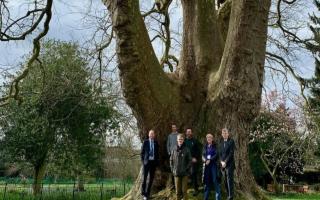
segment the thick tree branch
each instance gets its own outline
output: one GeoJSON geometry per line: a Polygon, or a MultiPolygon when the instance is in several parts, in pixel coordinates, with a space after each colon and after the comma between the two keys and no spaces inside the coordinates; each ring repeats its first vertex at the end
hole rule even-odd
{"type": "MultiPolygon", "coordinates": [[[[215,4],[214,0],[205,1],[207,0],[182,0],[183,12],[183,17],[184,21],[183,28],[183,43],[181,59],[179,68],[179,75],[182,80],[186,79],[190,80],[192,75],[197,70],[200,74],[198,75],[204,75],[210,70],[217,70],[219,67],[223,49],[223,43],[221,35],[218,27],[216,15],[215,4]]],[[[205,77],[200,77],[205,79],[205,77]]]]}
{"type": "Polygon", "coordinates": [[[173,106],[179,98],[177,97],[178,93],[176,85],[171,82],[160,66],[151,44],[143,19],[140,13],[138,0],[128,0],[120,1],[106,0],[104,2],[111,14],[113,27],[117,40],[117,52],[119,60],[119,67],[122,86],[127,102],[133,110],[140,126],[141,130],[146,130],[152,127],[157,127],[157,121],[151,121],[150,119],[161,119],[161,113],[167,112],[168,108],[173,106]],[[153,124],[142,124],[142,122],[149,122],[153,124]],[[137,114],[139,110],[139,115],[137,114]]]}
{"type": "Polygon", "coordinates": [[[253,0],[239,0],[237,1],[232,1],[232,7],[227,37],[220,69],[219,69],[218,73],[212,73],[209,85],[209,96],[212,101],[219,101],[223,100],[231,109],[234,105],[238,105],[233,109],[245,118],[241,119],[251,121],[258,111],[260,106],[261,94],[263,82],[264,66],[267,35],[267,24],[269,9],[271,4],[270,0],[263,0],[259,1],[253,0]]]}
{"type": "MultiPolygon", "coordinates": [[[[215,1],[213,0],[182,0],[183,12],[183,44],[178,68],[176,72],[179,78],[184,84],[182,89],[187,102],[192,102],[196,105],[201,105],[206,98],[207,94],[207,88],[210,71],[217,71],[219,67],[223,50],[223,40],[219,30],[216,16],[215,1]]],[[[197,107],[194,111],[197,112],[197,107]]]]}
{"type": "Polygon", "coordinates": [[[231,11],[232,0],[227,0],[219,9],[217,15],[218,22],[220,31],[223,37],[223,41],[225,41],[227,36],[229,24],[230,15],[231,11]]]}

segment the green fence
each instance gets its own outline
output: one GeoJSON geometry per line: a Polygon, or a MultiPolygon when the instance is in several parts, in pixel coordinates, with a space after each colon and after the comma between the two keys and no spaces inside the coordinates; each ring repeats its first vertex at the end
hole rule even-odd
{"type": "Polygon", "coordinates": [[[132,185],[132,181],[130,180],[106,179],[93,182],[94,181],[86,181],[84,184],[84,191],[78,191],[77,184],[75,181],[69,180],[64,180],[54,181],[46,179],[43,182],[41,186],[41,193],[36,196],[33,195],[32,185],[33,179],[8,179],[0,178],[0,199],[7,200],[108,200],[114,197],[119,197],[124,195],[130,190],[132,185]]]}

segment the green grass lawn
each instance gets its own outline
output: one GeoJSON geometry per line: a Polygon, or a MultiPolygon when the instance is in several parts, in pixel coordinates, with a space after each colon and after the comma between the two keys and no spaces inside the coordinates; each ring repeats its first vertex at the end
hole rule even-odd
{"type": "MultiPolygon", "coordinates": [[[[10,192],[12,193],[7,193],[7,194],[4,198],[3,193],[0,193],[0,199],[11,200],[41,200],[39,199],[46,200],[95,200],[109,200],[114,196],[107,193],[103,194],[102,196],[97,192],[93,193],[85,192],[75,193],[74,197],[72,194],[68,193],[58,192],[50,193],[46,193],[41,196],[35,197],[33,195],[14,192],[10,192]]],[[[123,195],[118,195],[121,196],[123,195]]]]}
{"type": "Polygon", "coordinates": [[[130,190],[132,183],[126,183],[119,181],[111,181],[109,182],[98,183],[90,184],[85,184],[85,191],[81,192],[74,191],[74,184],[44,184],[42,194],[35,198],[32,194],[31,184],[9,184],[5,185],[0,183],[0,199],[3,200],[50,200],[109,200],[113,197],[120,197],[127,193],[130,190]]]}
{"type": "MultiPolygon", "coordinates": [[[[13,191],[6,193],[6,197],[3,196],[3,192],[0,192],[0,199],[11,200],[41,200],[39,199],[46,200],[100,200],[109,200],[113,197],[120,197],[124,195],[119,193],[115,195],[105,192],[104,192],[101,197],[101,193],[98,191],[92,190],[88,190],[84,192],[75,192],[74,197],[72,193],[73,192],[68,192],[58,191],[47,193],[43,193],[42,197],[40,199],[40,196],[35,198],[30,194],[19,192],[13,191]]],[[[272,195],[271,198],[273,200],[320,200],[320,195],[319,193],[317,194],[287,194],[276,196],[272,195]]]]}
{"type": "Polygon", "coordinates": [[[285,194],[276,196],[272,196],[270,197],[274,200],[308,200],[306,199],[311,200],[320,200],[320,193],[305,194],[291,193],[289,194],[285,194]]]}
{"type": "MultiPolygon", "coordinates": [[[[107,182],[99,183],[85,184],[85,191],[81,192],[73,191],[74,185],[72,184],[43,184],[43,191],[42,195],[35,198],[32,194],[31,184],[8,184],[6,187],[6,194],[4,194],[5,185],[0,184],[0,200],[109,200],[114,197],[121,197],[131,189],[132,183],[126,183],[126,185],[120,181],[115,181],[111,182],[107,182]]],[[[274,200],[320,200],[320,193],[303,194],[297,193],[289,193],[287,194],[282,194],[277,196],[273,195],[270,195],[271,199],[274,200]]],[[[202,194],[198,194],[197,198],[202,197],[202,194]]],[[[190,194],[190,200],[195,199],[190,194]]]]}

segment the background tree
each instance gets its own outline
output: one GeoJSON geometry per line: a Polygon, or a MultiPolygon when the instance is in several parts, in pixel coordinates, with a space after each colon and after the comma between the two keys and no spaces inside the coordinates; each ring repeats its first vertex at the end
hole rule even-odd
{"type": "MultiPolygon", "coordinates": [[[[309,114],[313,123],[314,130],[316,133],[316,137],[317,149],[315,149],[315,154],[319,159],[320,157],[320,103],[320,59],[319,61],[320,53],[320,17],[313,13],[310,17],[311,22],[310,29],[312,31],[313,35],[312,39],[310,43],[308,43],[308,48],[313,54],[315,58],[315,70],[313,78],[309,80],[310,88],[310,94],[308,98],[309,102],[309,114]]],[[[318,11],[320,11],[320,1],[316,0],[314,2],[314,3],[318,11]]]]}
{"type": "MultiPolygon", "coordinates": [[[[312,117],[313,120],[317,126],[318,128],[320,124],[320,119],[319,115],[320,111],[320,63],[319,59],[320,53],[320,17],[319,17],[314,14],[310,15],[311,25],[310,24],[310,29],[313,33],[313,37],[311,38],[311,42],[308,43],[308,48],[313,54],[315,58],[315,68],[314,77],[310,80],[309,81],[311,88],[310,90],[311,94],[309,97],[309,105],[311,109],[312,117]]],[[[320,2],[316,0],[314,0],[315,4],[318,10],[320,11],[320,2]]]]}
{"type": "Polygon", "coordinates": [[[21,84],[21,92],[24,100],[20,103],[12,101],[5,107],[1,108],[3,122],[4,124],[3,129],[4,135],[2,141],[6,154],[11,156],[12,160],[21,161],[25,161],[31,163],[34,169],[34,194],[39,193],[42,179],[44,176],[47,164],[56,159],[63,158],[66,160],[64,167],[69,165],[73,162],[72,166],[77,175],[81,175],[80,172],[85,169],[95,165],[100,160],[99,157],[103,155],[105,144],[105,139],[104,135],[106,131],[118,131],[117,113],[113,109],[110,103],[96,96],[90,83],[89,75],[86,69],[87,64],[85,59],[78,49],[77,45],[54,41],[47,41],[41,53],[37,65],[33,65],[29,72],[29,76],[21,84]],[[83,169],[78,168],[83,165],[83,169]],[[64,154],[61,152],[69,152],[64,154]]]}
{"type": "Polygon", "coordinates": [[[297,175],[303,173],[304,160],[303,158],[304,152],[302,147],[304,143],[303,144],[302,134],[297,132],[295,120],[290,115],[290,111],[284,106],[286,105],[282,103],[274,110],[263,108],[260,114],[254,122],[250,135],[250,146],[249,144],[250,160],[251,165],[254,174],[257,179],[265,179],[265,175],[267,174],[272,178],[274,187],[276,192],[280,192],[279,181],[292,183],[297,175]]]}
{"type": "MultiPolygon", "coordinates": [[[[310,25],[310,29],[313,33],[312,42],[309,43],[308,48],[314,55],[315,57],[315,72],[314,76],[310,81],[309,79],[309,83],[311,86],[311,94],[309,98],[310,106],[314,114],[314,119],[315,123],[319,125],[320,123],[319,115],[320,111],[320,63],[319,59],[320,53],[320,17],[319,17],[314,14],[310,16],[310,17],[312,24],[310,25]]],[[[315,4],[318,10],[320,11],[320,1],[314,0],[315,4]]]]}

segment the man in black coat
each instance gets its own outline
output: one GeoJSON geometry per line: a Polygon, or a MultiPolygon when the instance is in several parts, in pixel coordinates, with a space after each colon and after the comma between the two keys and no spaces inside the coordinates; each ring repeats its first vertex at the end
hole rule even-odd
{"type": "Polygon", "coordinates": [[[198,176],[199,167],[201,160],[201,156],[200,145],[199,141],[195,138],[193,136],[192,130],[191,128],[187,128],[186,131],[186,138],[184,144],[185,142],[186,147],[188,147],[191,153],[192,159],[191,174],[190,176],[192,185],[194,189],[193,197],[194,195],[195,197],[198,193],[198,180],[197,182],[198,176]]]}
{"type": "Polygon", "coordinates": [[[148,199],[150,195],[151,188],[155,173],[155,171],[159,161],[159,146],[157,142],[156,140],[155,142],[155,134],[154,130],[150,130],[148,134],[149,138],[144,141],[142,146],[141,153],[141,159],[143,166],[143,174],[142,191],[142,195],[144,200],[148,199]],[[147,184],[147,178],[149,174],[149,181],[147,184]]]}
{"type": "Polygon", "coordinates": [[[229,134],[228,129],[224,128],[222,130],[222,139],[219,145],[219,149],[218,149],[220,160],[220,161],[222,172],[225,178],[225,186],[227,190],[227,192],[228,200],[233,200],[234,190],[234,176],[235,162],[234,157],[235,145],[234,140],[229,137],[229,134]]]}

